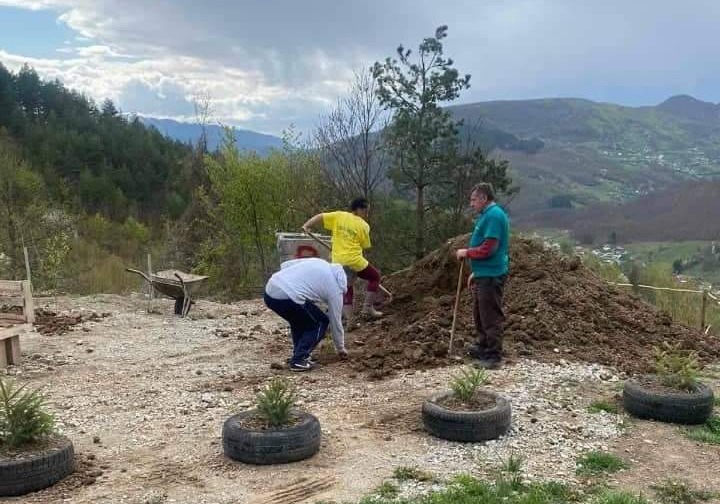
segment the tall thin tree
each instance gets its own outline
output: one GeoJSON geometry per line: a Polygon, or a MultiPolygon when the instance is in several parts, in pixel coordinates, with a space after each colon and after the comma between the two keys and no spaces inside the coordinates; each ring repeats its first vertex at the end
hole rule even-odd
{"type": "Polygon", "coordinates": [[[335,108],[320,120],[315,136],[322,158],[323,170],[340,198],[345,201],[354,196],[361,195],[372,200],[373,194],[384,179],[388,161],[387,151],[383,147],[383,132],[387,124],[387,118],[377,96],[377,82],[367,70],[356,74],[346,97],[339,99],[335,108]]]}
{"type": "Polygon", "coordinates": [[[413,188],[416,198],[415,254],[418,259],[425,254],[426,214],[426,191],[438,180],[437,171],[447,167],[446,156],[456,147],[457,125],[450,113],[440,107],[440,103],[452,101],[459,97],[460,91],[469,87],[470,75],[461,76],[453,66],[453,60],[444,56],[442,41],[447,35],[447,26],[440,26],[433,37],[425,38],[419,46],[417,56],[401,45],[397,49],[397,58],[388,58],[382,63],[376,62],[371,70],[378,86],[377,94],[381,104],[394,113],[389,129],[387,140],[394,158],[394,164],[391,175],[397,186],[413,188]]]}

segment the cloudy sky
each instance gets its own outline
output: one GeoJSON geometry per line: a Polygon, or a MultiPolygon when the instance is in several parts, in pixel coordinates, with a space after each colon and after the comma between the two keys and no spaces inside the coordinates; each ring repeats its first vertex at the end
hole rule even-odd
{"type": "Polygon", "coordinates": [[[471,88],[463,94],[461,102],[569,96],[634,105],[655,104],[674,94],[686,93],[708,101],[720,102],[720,38],[716,35],[720,21],[720,0],[484,0],[462,1],[389,0],[0,0],[0,63],[14,71],[27,62],[46,78],[56,78],[98,100],[111,97],[123,112],[185,120],[193,118],[193,96],[210,96],[214,121],[276,134],[292,123],[307,131],[347,87],[354,71],[392,54],[399,43],[412,47],[442,24],[450,26],[445,48],[462,73],[472,73],[471,88]]]}

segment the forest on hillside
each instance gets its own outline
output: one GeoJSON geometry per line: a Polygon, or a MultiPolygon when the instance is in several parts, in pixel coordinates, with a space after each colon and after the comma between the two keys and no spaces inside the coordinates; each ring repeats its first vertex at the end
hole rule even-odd
{"type": "Polygon", "coordinates": [[[335,108],[321,118],[315,131],[303,138],[288,130],[282,147],[263,157],[239,148],[230,132],[219,150],[209,152],[205,139],[186,144],[172,141],[135,118],[124,116],[109,99],[99,104],[55,81],[44,81],[29,65],[13,73],[0,64],[0,278],[20,278],[25,276],[24,251],[28,251],[35,286],[42,290],[77,292],[117,292],[137,287],[137,280],[123,270],[128,266],[145,268],[147,253],[151,253],[155,270],[172,267],[210,275],[212,292],[236,297],[258,288],[277,266],[276,232],[298,230],[301,223],[318,211],[345,208],[353,197],[364,196],[371,200],[372,260],[386,272],[403,267],[448,238],[468,230],[467,199],[471,186],[480,181],[492,181],[501,196],[514,193],[506,160],[488,159],[480,145],[462,132],[461,125],[441,106],[453,102],[469,84],[470,75],[461,76],[442,52],[442,40],[448,35],[444,26],[418,44],[418,54],[432,55],[433,65],[422,69],[413,60],[418,56],[401,51],[357,75],[335,108]]]}

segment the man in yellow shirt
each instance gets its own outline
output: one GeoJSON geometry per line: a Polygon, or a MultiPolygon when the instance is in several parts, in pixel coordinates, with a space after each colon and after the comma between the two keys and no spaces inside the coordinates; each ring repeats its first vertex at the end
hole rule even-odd
{"type": "Polygon", "coordinates": [[[372,317],[379,317],[383,314],[374,308],[374,304],[378,299],[378,293],[380,286],[380,273],[363,255],[363,250],[371,247],[370,236],[370,228],[367,222],[369,202],[364,198],[357,198],[351,202],[350,212],[344,211],[327,212],[318,214],[309,219],[302,227],[306,232],[313,226],[322,222],[324,228],[331,231],[332,237],[331,261],[342,265],[349,274],[347,290],[343,300],[343,314],[348,322],[352,318],[353,296],[353,280],[355,275],[367,281],[367,293],[364,304],[363,313],[372,317]]]}

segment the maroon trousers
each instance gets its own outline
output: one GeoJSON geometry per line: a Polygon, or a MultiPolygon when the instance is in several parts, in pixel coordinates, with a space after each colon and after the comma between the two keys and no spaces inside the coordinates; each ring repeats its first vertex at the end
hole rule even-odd
{"type": "Polygon", "coordinates": [[[343,304],[353,306],[354,290],[353,285],[355,276],[365,280],[368,282],[367,289],[368,292],[376,292],[379,290],[380,280],[380,272],[369,263],[368,266],[359,272],[353,272],[346,267],[346,273],[349,272],[348,277],[347,291],[344,295],[343,300],[343,304]]]}

